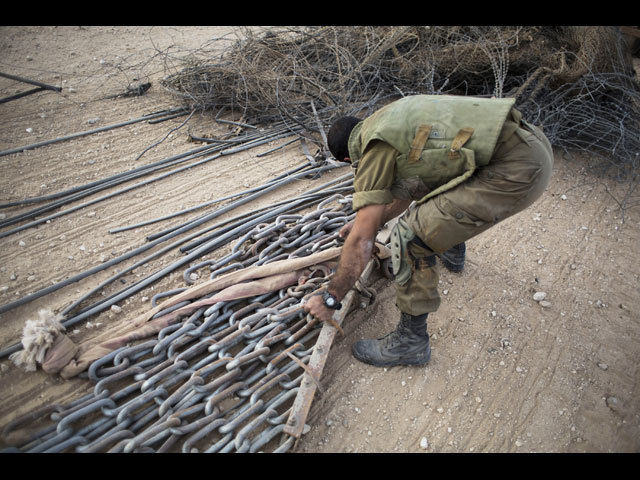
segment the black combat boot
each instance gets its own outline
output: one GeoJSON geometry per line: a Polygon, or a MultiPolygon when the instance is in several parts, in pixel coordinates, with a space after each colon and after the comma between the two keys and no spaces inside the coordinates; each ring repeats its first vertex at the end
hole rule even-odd
{"type": "Polygon", "coordinates": [[[445,252],[438,255],[444,266],[450,271],[454,273],[458,273],[462,271],[464,267],[465,259],[466,247],[464,242],[451,248],[445,252]]]}
{"type": "Polygon", "coordinates": [[[417,316],[402,313],[400,321],[396,329],[385,336],[378,339],[367,339],[356,342],[352,347],[352,355],[361,362],[376,366],[423,365],[429,362],[431,352],[428,335],[426,331],[426,319],[428,314],[417,316]]]}

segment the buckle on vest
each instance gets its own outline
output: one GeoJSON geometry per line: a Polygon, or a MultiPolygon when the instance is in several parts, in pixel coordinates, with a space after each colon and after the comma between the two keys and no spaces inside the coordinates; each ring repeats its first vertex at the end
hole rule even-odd
{"type": "Polygon", "coordinates": [[[460,157],[460,150],[472,136],[474,129],[470,127],[466,127],[459,130],[459,131],[453,141],[449,153],[449,158],[452,160],[460,157]]]}
{"type": "Polygon", "coordinates": [[[420,158],[423,149],[428,139],[432,129],[432,125],[419,125],[416,131],[416,134],[410,148],[408,159],[408,164],[413,164],[418,162],[420,158]]]}

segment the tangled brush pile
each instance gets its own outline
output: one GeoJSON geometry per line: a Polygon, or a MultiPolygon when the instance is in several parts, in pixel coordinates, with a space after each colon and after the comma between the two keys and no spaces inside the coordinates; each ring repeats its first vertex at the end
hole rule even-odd
{"type": "Polygon", "coordinates": [[[443,94],[512,97],[527,120],[541,126],[555,147],[586,152],[604,160],[599,165],[619,178],[637,178],[640,146],[640,86],[632,66],[630,47],[617,27],[568,27],[356,26],[324,27],[284,27],[244,30],[238,40],[214,54],[203,49],[191,56],[189,64],[164,79],[163,86],[192,108],[202,110],[233,111],[254,122],[263,123],[282,119],[303,127],[314,137],[336,117],[346,114],[364,117],[386,102],[398,97],[413,94],[443,94]]]}

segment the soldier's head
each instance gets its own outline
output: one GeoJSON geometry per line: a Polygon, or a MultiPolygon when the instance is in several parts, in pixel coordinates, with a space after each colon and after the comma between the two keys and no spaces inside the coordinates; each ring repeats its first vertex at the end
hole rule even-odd
{"type": "Polygon", "coordinates": [[[351,116],[346,116],[340,118],[334,122],[329,131],[327,137],[327,141],[330,151],[336,160],[341,161],[350,161],[348,147],[348,142],[350,134],[354,127],[361,121],[359,118],[351,116]]]}

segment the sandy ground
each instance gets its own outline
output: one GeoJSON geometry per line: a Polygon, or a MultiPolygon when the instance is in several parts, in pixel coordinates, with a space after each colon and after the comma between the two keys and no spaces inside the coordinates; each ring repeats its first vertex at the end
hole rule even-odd
{"type": "MultiPolygon", "coordinates": [[[[295,445],[294,452],[637,452],[640,448],[640,297],[639,208],[627,209],[623,218],[616,202],[624,194],[624,186],[590,176],[581,158],[565,158],[558,151],[552,180],[544,197],[527,210],[468,242],[468,262],[462,275],[441,271],[442,308],[429,318],[428,328],[432,338],[432,362],[425,368],[376,369],[359,363],[350,356],[350,344],[363,337],[380,336],[395,327],[399,314],[394,305],[394,285],[380,277],[374,284],[378,301],[346,319],[344,336],[337,336],[322,377],[324,393],[316,397],[308,419],[311,430],[295,445]],[[546,305],[533,300],[535,292],[546,292],[546,305]]],[[[13,27],[0,27],[0,71],[63,87],[62,93],[45,91],[0,105],[0,151],[128,120],[176,105],[157,83],[172,68],[163,52],[179,57],[234,29],[221,27],[13,27]],[[152,81],[152,88],[141,98],[109,98],[137,81],[152,81]]],[[[259,158],[251,151],[142,187],[0,240],[0,304],[8,303],[140,245],[144,236],[161,228],[150,226],[113,235],[108,229],[142,221],[207,201],[274,176],[304,161],[300,147],[290,146],[277,155],[259,158]]],[[[0,157],[0,201],[6,202],[58,191],[194,148],[186,136],[219,133],[221,128],[205,116],[197,116],[139,159],[140,154],[183,123],[184,117],[156,125],[142,123],[23,152],[0,157]]],[[[26,373],[4,359],[0,363],[0,429],[21,414],[52,402],[63,403],[92,389],[87,379],[66,380],[40,372],[26,373]]],[[[18,341],[24,322],[45,307],[57,312],[116,270],[112,269],[0,315],[0,346],[5,347],[18,341]]],[[[105,312],[73,329],[74,342],[89,339],[118,321],[144,311],[153,293],[183,286],[180,271],[121,304],[121,313],[105,312]]],[[[176,258],[177,252],[123,278],[126,284],[176,258]]],[[[32,87],[0,77],[0,98],[32,87]]],[[[269,201],[309,187],[302,181],[263,200],[269,201]]],[[[21,209],[0,211],[8,217],[21,209]]]]}

